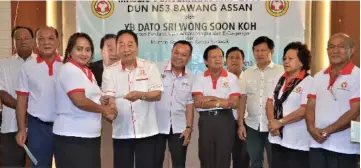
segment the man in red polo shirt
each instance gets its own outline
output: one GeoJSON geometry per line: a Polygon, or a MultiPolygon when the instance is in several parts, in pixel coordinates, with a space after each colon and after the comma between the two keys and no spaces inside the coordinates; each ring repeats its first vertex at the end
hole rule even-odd
{"type": "Polygon", "coordinates": [[[310,162],[311,168],[354,168],[358,167],[358,159],[360,151],[360,147],[359,143],[351,143],[351,137],[350,124],[351,120],[356,120],[360,113],[360,70],[351,61],[351,57],[354,52],[354,42],[347,34],[339,33],[334,35],[329,39],[327,49],[330,65],[328,68],[317,73],[314,77],[312,88],[308,96],[306,116],[307,128],[313,139],[310,144],[310,162]]]}

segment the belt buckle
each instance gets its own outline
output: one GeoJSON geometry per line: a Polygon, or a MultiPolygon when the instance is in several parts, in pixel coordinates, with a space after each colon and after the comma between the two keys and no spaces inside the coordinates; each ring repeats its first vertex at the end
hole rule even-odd
{"type": "Polygon", "coordinates": [[[212,115],[218,115],[218,111],[213,111],[209,114],[212,115]]]}

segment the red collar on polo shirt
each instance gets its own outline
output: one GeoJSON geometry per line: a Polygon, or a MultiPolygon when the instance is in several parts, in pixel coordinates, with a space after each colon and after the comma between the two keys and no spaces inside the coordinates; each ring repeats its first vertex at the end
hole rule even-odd
{"type": "MultiPolygon", "coordinates": [[[[123,72],[126,68],[120,60],[122,67],[123,72]]],[[[134,68],[138,67],[137,66],[137,58],[134,64],[134,68]]]]}
{"type": "Polygon", "coordinates": [[[71,63],[82,70],[90,81],[92,82],[93,81],[92,79],[93,75],[91,70],[87,67],[86,66],[82,66],[80,65],[71,58],[69,58],[69,62],[71,63]]]}
{"type": "MultiPolygon", "coordinates": [[[[173,68],[171,64],[171,61],[169,61],[166,66],[164,71],[168,71],[172,72],[172,68],[173,68]]],[[[185,66],[184,68],[181,75],[183,76],[188,74],[187,73],[185,66]]]]}
{"type": "Polygon", "coordinates": [[[285,82],[286,80],[286,82],[282,90],[283,91],[287,90],[285,89],[291,86],[290,85],[293,81],[293,80],[298,79],[303,79],[305,77],[306,73],[305,69],[304,71],[303,69],[297,76],[297,77],[292,80],[287,80],[288,76],[288,73],[285,73],[281,76],[286,78],[285,82]]]}
{"type": "MultiPolygon", "coordinates": [[[[349,75],[351,74],[353,69],[355,65],[350,61],[341,71],[339,74],[342,75],[349,75]]],[[[328,89],[331,89],[337,78],[333,78],[331,75],[332,66],[329,66],[324,72],[324,74],[330,74],[329,85],[328,84],[328,89]]]]}
{"type": "Polygon", "coordinates": [[[217,80],[218,80],[220,76],[225,77],[229,76],[228,75],[227,71],[226,70],[222,68],[221,72],[219,77],[214,77],[211,73],[209,69],[204,72],[204,77],[212,76],[211,77],[212,81],[213,89],[216,89],[217,85],[217,80]]]}
{"type": "Polygon", "coordinates": [[[47,63],[48,68],[48,72],[49,76],[52,76],[53,74],[53,64],[55,61],[60,62],[62,61],[61,58],[57,52],[55,58],[52,62],[49,62],[44,59],[39,55],[41,54],[38,54],[36,59],[37,61],[37,63],[41,63],[41,62],[45,61],[46,65],[47,63]]]}

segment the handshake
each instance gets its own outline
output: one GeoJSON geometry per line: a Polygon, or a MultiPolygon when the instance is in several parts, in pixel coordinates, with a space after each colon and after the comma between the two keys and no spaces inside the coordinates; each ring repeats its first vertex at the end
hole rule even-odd
{"type": "Polygon", "coordinates": [[[115,103],[113,98],[109,96],[103,96],[100,98],[100,102],[102,106],[102,113],[103,117],[104,117],[109,120],[112,121],[116,118],[118,113],[116,107],[115,103]]]}

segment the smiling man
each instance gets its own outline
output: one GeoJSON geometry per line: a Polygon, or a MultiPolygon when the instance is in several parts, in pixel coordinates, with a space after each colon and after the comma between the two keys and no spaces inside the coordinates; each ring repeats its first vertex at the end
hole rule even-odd
{"type": "Polygon", "coordinates": [[[21,68],[19,77],[19,81],[16,89],[17,97],[16,113],[17,117],[18,132],[16,138],[18,145],[23,147],[26,141],[30,150],[38,161],[37,167],[51,167],[53,155],[53,125],[56,115],[54,98],[55,98],[54,80],[62,64],[62,59],[56,51],[59,44],[58,34],[57,30],[51,27],[43,27],[38,30],[36,34],[36,41],[38,46],[39,52],[36,58],[25,62],[21,68]],[[27,116],[28,129],[26,129],[26,113],[28,117],[27,116]]]}
{"type": "Polygon", "coordinates": [[[166,144],[168,144],[172,160],[172,166],[176,168],[185,168],[187,147],[190,142],[193,125],[194,108],[193,103],[191,90],[192,88],[192,74],[187,70],[186,66],[191,58],[193,46],[187,41],[181,40],[174,43],[171,54],[171,60],[164,63],[159,63],[158,67],[162,73],[162,77],[164,88],[162,95],[161,100],[156,103],[156,110],[158,127],[160,134],[158,134],[158,142],[159,146],[157,148],[159,156],[157,154],[157,163],[158,167],[163,167],[163,163],[166,144]]]}
{"type": "Polygon", "coordinates": [[[351,133],[350,124],[351,120],[355,120],[359,117],[360,111],[360,69],[351,62],[351,58],[355,50],[353,40],[347,35],[343,33],[339,33],[334,35],[329,39],[327,49],[330,65],[327,69],[322,70],[315,75],[311,91],[308,97],[306,116],[307,128],[313,139],[310,144],[310,162],[311,168],[354,168],[358,167],[358,160],[360,152],[360,144],[351,142],[350,137],[351,133]]]}

